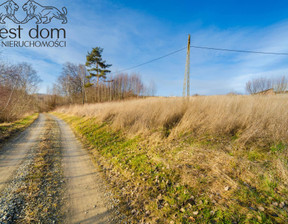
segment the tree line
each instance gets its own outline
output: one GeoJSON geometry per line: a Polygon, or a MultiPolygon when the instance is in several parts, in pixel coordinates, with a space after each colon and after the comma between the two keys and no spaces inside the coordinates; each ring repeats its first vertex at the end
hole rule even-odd
{"type": "Polygon", "coordinates": [[[85,65],[68,62],[63,65],[62,72],[55,83],[51,92],[52,97],[50,99],[49,103],[50,107],[63,104],[97,103],[111,101],[128,99],[129,98],[151,96],[155,94],[155,85],[152,83],[145,85],[138,74],[132,74],[130,75],[123,73],[112,75],[110,70],[111,64],[107,64],[105,60],[102,59],[103,48],[97,47],[88,52],[85,65]]]}
{"type": "Polygon", "coordinates": [[[155,94],[155,86],[152,82],[148,85],[145,85],[138,74],[133,74],[129,75],[125,73],[118,74],[109,76],[109,80],[105,79],[97,81],[98,80],[89,80],[87,74],[89,74],[86,69],[84,65],[78,65],[71,63],[67,63],[63,65],[62,74],[58,78],[56,83],[54,84],[53,89],[50,94],[58,96],[58,101],[63,104],[63,98],[65,98],[65,104],[95,103],[119,100],[124,100],[124,99],[140,97],[151,96],[155,94]]]}
{"type": "Polygon", "coordinates": [[[98,47],[92,49],[87,55],[85,64],[76,64],[68,62],[63,65],[62,72],[51,89],[47,90],[48,94],[37,94],[37,88],[41,80],[32,65],[25,63],[12,64],[0,62],[0,122],[11,121],[21,118],[25,114],[31,113],[36,111],[41,112],[51,110],[60,105],[71,104],[97,103],[111,101],[128,99],[129,98],[142,97],[154,95],[155,91],[155,87],[152,82],[149,86],[144,84],[139,75],[135,74],[128,75],[124,73],[111,75],[109,69],[112,65],[107,63],[102,57],[103,49],[98,47]]]}
{"type": "Polygon", "coordinates": [[[38,84],[42,81],[37,74],[37,72],[33,69],[32,65],[26,63],[12,64],[1,62],[0,65],[0,122],[7,121],[11,121],[20,118],[24,114],[33,112],[37,110],[37,103],[35,99],[35,94],[37,90],[38,84]]]}
{"type": "Polygon", "coordinates": [[[247,93],[251,94],[255,94],[271,89],[277,94],[285,93],[287,91],[288,85],[288,80],[286,76],[282,76],[282,77],[271,78],[263,77],[256,78],[251,80],[246,83],[246,89],[247,93]]]}

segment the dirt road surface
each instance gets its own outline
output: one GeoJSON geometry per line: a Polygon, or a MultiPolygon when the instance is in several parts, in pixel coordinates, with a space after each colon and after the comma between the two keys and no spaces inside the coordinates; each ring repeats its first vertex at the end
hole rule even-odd
{"type": "Polygon", "coordinates": [[[69,126],[63,121],[55,117],[60,127],[63,152],[63,164],[65,177],[67,178],[68,199],[68,206],[67,223],[111,223],[112,215],[112,210],[107,209],[109,202],[103,189],[105,184],[104,184],[101,176],[94,166],[87,152],[83,149],[82,145],[78,142],[69,126]]]}
{"type": "Polygon", "coordinates": [[[111,194],[101,175],[94,165],[89,155],[78,140],[75,137],[71,129],[65,122],[54,116],[48,115],[40,115],[36,122],[25,131],[18,137],[12,140],[0,150],[0,196],[2,191],[9,189],[8,186],[9,180],[13,180],[13,175],[15,176],[17,169],[25,159],[29,150],[34,145],[40,142],[40,134],[43,132],[45,124],[46,116],[50,116],[52,119],[56,120],[61,132],[61,148],[63,157],[62,161],[62,165],[64,172],[66,187],[67,191],[64,196],[66,204],[63,209],[66,214],[66,219],[65,223],[73,224],[74,223],[92,224],[103,223],[113,223],[118,222],[113,217],[113,213],[115,210],[111,201],[111,194]]]}
{"type": "Polygon", "coordinates": [[[26,130],[20,134],[20,135],[13,139],[0,150],[0,193],[5,186],[12,178],[14,173],[17,169],[26,156],[27,152],[39,141],[39,137],[43,128],[45,121],[45,115],[40,115],[38,119],[26,130]]]}

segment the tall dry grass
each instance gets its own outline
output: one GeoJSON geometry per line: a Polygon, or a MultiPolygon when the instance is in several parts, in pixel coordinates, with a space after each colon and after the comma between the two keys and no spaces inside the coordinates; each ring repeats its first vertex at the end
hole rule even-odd
{"type": "Polygon", "coordinates": [[[149,134],[154,133],[160,130],[166,134],[174,138],[180,134],[191,133],[197,136],[205,134],[221,136],[237,136],[242,143],[261,140],[271,142],[288,141],[288,96],[284,95],[279,95],[275,96],[211,96],[191,97],[189,101],[184,100],[181,98],[151,98],[120,102],[84,105],[73,105],[59,108],[55,111],[80,116],[95,117],[103,122],[107,121],[111,122],[112,127],[123,130],[130,134],[148,133],[149,134]]]}
{"type": "MultiPolygon", "coordinates": [[[[153,178],[150,172],[151,168],[141,158],[146,156],[154,164],[164,164],[169,173],[179,174],[178,184],[191,187],[195,193],[196,207],[188,208],[200,212],[209,210],[210,203],[203,205],[202,202],[210,201],[213,214],[219,214],[228,222],[253,223],[287,223],[287,210],[275,205],[283,204],[287,207],[288,172],[287,168],[288,118],[288,95],[278,95],[274,96],[210,96],[192,97],[187,101],[181,98],[152,98],[121,102],[108,103],[80,106],[76,105],[58,108],[57,112],[68,114],[67,119],[74,127],[79,126],[74,130],[88,139],[91,143],[96,142],[95,146],[101,148],[106,146],[107,142],[117,145],[108,149],[109,156],[104,161],[110,161],[113,153],[113,160],[116,164],[133,162],[123,173],[127,176],[127,169],[133,174],[129,178],[137,177],[148,183],[142,174],[136,173],[139,167],[147,167],[147,178],[153,178]],[[114,136],[107,140],[105,136],[106,126],[95,131],[92,127],[99,122],[92,119],[74,119],[68,115],[84,116],[96,118],[101,122],[107,122],[114,128],[131,135],[143,134],[144,138],[137,138],[137,146],[133,146],[126,141],[123,152],[119,149],[124,146],[114,141],[114,136]],[[126,155],[130,153],[134,155],[130,157],[126,155]]],[[[175,195],[168,193],[176,202],[179,198],[179,194],[173,191],[175,195]]],[[[157,181],[153,180],[152,185],[158,188],[157,181]]],[[[195,219],[200,217],[208,217],[205,215],[195,215],[195,219]]],[[[217,223],[223,223],[222,219],[215,219],[217,223]]],[[[146,199],[150,197],[140,193],[146,199]]],[[[160,195],[165,193],[158,191],[160,195]]],[[[206,219],[203,223],[209,223],[206,219]]]]}

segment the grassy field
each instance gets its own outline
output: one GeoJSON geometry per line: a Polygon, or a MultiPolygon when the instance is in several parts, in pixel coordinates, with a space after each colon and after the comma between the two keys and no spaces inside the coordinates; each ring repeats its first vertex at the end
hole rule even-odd
{"type": "Polygon", "coordinates": [[[67,121],[89,146],[89,150],[106,174],[107,178],[114,187],[131,217],[138,221],[154,223],[255,223],[283,223],[288,222],[288,183],[287,152],[288,132],[287,124],[288,114],[288,96],[210,96],[208,97],[194,97],[187,101],[180,98],[153,98],[123,102],[67,107],[57,109],[56,113],[67,121]]]}
{"type": "Polygon", "coordinates": [[[0,123],[0,147],[4,142],[10,138],[15,134],[19,132],[24,130],[29,126],[38,118],[38,114],[32,114],[34,115],[27,116],[20,120],[10,123],[0,123]]]}

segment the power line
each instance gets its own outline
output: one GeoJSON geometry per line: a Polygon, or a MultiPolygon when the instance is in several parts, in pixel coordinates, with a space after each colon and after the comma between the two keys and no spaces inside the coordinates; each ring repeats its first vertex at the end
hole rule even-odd
{"type": "Polygon", "coordinates": [[[119,73],[125,71],[134,69],[139,67],[153,62],[161,59],[172,55],[182,51],[188,48],[186,47],[179,49],[175,51],[171,52],[167,54],[154,59],[148,61],[134,66],[123,69],[119,71],[116,71],[119,73]]]}
{"type": "MultiPolygon", "coordinates": [[[[259,51],[241,50],[233,49],[219,48],[202,46],[190,45],[191,48],[208,50],[221,51],[229,52],[244,53],[254,54],[273,55],[284,56],[288,56],[288,53],[280,52],[269,52],[259,51]]],[[[172,55],[187,49],[187,47],[183,47],[183,48],[173,51],[167,54],[156,58],[142,63],[134,66],[123,69],[113,73],[118,73],[134,69],[150,63],[154,62],[172,55]]]]}
{"type": "Polygon", "coordinates": [[[277,55],[288,56],[288,53],[276,52],[266,52],[258,51],[242,50],[228,49],[222,48],[218,48],[210,47],[200,46],[190,45],[191,48],[204,49],[208,50],[223,51],[229,52],[246,53],[256,54],[273,55],[277,55]]]}

